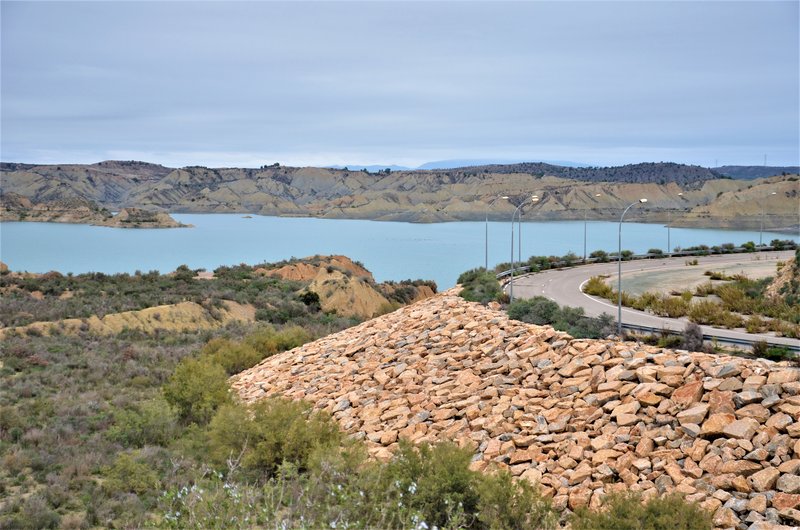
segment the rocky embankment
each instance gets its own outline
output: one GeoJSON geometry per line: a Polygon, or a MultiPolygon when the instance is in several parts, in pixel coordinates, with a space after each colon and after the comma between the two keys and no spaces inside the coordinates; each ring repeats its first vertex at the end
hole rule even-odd
{"type": "Polygon", "coordinates": [[[70,198],[39,202],[34,202],[26,197],[12,193],[7,193],[0,196],[0,221],[50,222],[80,224],[121,228],[174,228],[190,226],[178,222],[167,213],[146,210],[139,208],[123,208],[115,215],[91,201],[75,198],[70,198]]]}
{"type": "Polygon", "coordinates": [[[625,488],[651,495],[677,491],[711,511],[717,528],[788,528],[800,524],[800,370],[764,361],[670,350],[628,342],[574,339],[554,329],[510,320],[505,313],[461,300],[452,290],[269,359],[233,378],[232,385],[244,401],[252,402],[275,394],[306,400],[331,413],[347,433],[366,442],[373,456],[386,459],[402,437],[417,442],[455,441],[475,448],[475,469],[506,465],[514,476],[538,483],[560,509],[597,506],[605,493],[625,488]]]}

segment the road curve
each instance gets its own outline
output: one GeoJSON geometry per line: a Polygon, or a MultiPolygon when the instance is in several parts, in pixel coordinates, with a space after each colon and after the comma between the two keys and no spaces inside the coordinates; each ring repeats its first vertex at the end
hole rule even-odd
{"type": "MultiPolygon", "coordinates": [[[[616,278],[618,262],[608,262],[530,274],[514,279],[514,298],[530,298],[536,296],[544,296],[562,305],[582,307],[588,316],[596,316],[605,312],[613,315],[616,321],[617,306],[607,300],[587,295],[581,291],[581,287],[591,276],[604,275],[612,275],[616,278]]],[[[661,317],[633,309],[622,307],[622,323],[679,331],[683,331],[688,320],[684,318],[676,319],[661,317]]],[[[629,261],[622,263],[622,282],[624,290],[626,273],[654,270],[662,271],[674,269],[685,269],[687,257],[629,261]]],[[[741,331],[701,326],[704,334],[733,339],[753,341],[765,340],[770,343],[796,346],[800,345],[800,340],[766,334],[751,334],[741,331]]],[[[754,254],[734,254],[696,257],[700,266],[723,266],[736,264],[754,254]]],[[[794,251],[760,253],[761,259],[767,258],[785,260],[793,256],[794,251]]]]}

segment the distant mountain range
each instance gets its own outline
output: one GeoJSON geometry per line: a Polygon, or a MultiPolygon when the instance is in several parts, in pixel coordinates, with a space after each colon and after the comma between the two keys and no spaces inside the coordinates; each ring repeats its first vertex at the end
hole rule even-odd
{"type": "Polygon", "coordinates": [[[713,170],[721,174],[732,178],[749,180],[784,174],[796,174],[800,173],[800,166],[729,166],[714,167],[713,170]]]}
{"type": "MultiPolygon", "coordinates": [[[[526,163],[525,160],[513,159],[451,159],[428,162],[416,167],[403,166],[390,164],[391,165],[342,165],[324,166],[334,169],[366,170],[372,172],[384,171],[387,168],[393,171],[426,170],[443,169],[452,169],[477,166],[526,163]]],[[[575,162],[549,160],[540,162],[557,166],[578,167],[589,167],[589,165],[575,162]]]]}

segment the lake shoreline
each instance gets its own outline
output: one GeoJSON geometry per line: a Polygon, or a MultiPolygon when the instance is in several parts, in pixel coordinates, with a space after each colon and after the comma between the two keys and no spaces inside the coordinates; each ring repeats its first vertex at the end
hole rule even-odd
{"type": "MultiPolygon", "coordinates": [[[[240,263],[256,264],[303,256],[340,254],[362,262],[374,273],[377,281],[416,279],[433,279],[441,289],[453,286],[460,272],[485,265],[485,221],[421,223],[265,216],[257,215],[246,218],[240,214],[173,214],[178,222],[195,225],[192,230],[117,230],[87,225],[37,222],[1,222],[2,260],[14,271],[77,273],[90,272],[114,273],[156,270],[171,271],[184,263],[191,268],[211,270],[240,263]]],[[[566,255],[569,251],[583,257],[584,222],[580,221],[528,221],[522,220],[522,255],[566,255]]],[[[684,248],[701,244],[714,245],[760,240],[758,231],[682,228],[670,229],[670,246],[684,248]]],[[[626,221],[623,230],[623,248],[642,253],[654,247],[666,248],[668,230],[661,224],[626,221]]],[[[587,224],[587,253],[597,250],[617,251],[618,221],[592,221],[587,224]]],[[[490,221],[489,225],[488,258],[490,267],[510,259],[509,221],[490,221]]],[[[773,239],[786,239],[787,235],[765,231],[762,239],[766,245],[773,239]]],[[[520,248],[515,229],[515,259],[520,248]]],[[[788,238],[798,241],[796,233],[788,238]]]]}

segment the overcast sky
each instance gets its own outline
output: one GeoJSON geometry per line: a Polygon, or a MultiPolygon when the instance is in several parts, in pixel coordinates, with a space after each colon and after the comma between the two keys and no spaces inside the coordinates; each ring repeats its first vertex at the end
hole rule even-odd
{"type": "Polygon", "coordinates": [[[2,0],[2,161],[92,163],[106,159],[136,159],[172,165],[255,166],[277,162],[290,165],[383,164],[417,165],[427,161],[457,158],[564,160],[605,165],[661,160],[701,164],[762,164],[766,153],[769,165],[798,165],[800,143],[798,2],[416,2],[287,2],[11,2],[2,0]]]}

